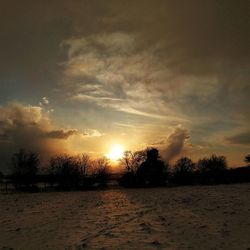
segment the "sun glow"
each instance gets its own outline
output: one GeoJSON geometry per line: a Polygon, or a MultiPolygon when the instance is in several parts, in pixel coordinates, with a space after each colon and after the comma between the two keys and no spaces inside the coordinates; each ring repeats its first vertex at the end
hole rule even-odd
{"type": "Polygon", "coordinates": [[[118,160],[123,156],[124,150],[123,146],[118,144],[114,144],[116,145],[112,145],[108,154],[107,153],[107,157],[113,161],[117,161],[118,160]]]}

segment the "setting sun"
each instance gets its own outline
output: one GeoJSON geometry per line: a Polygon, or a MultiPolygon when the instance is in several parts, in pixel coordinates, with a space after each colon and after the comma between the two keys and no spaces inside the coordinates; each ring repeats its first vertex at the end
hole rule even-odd
{"type": "Polygon", "coordinates": [[[108,154],[107,155],[108,158],[114,161],[116,161],[122,157],[124,152],[124,150],[123,146],[118,144],[113,144],[115,145],[112,145],[108,154]]]}

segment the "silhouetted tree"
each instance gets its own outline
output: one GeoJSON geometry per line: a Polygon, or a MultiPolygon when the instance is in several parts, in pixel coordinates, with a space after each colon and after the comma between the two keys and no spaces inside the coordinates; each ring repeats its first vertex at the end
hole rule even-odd
{"type": "Polygon", "coordinates": [[[125,168],[126,172],[129,172],[136,173],[136,172],[141,164],[146,160],[146,150],[143,150],[139,151],[134,151],[136,152],[129,151],[125,151],[122,158],[120,160],[121,165],[125,168]]]}
{"type": "Polygon", "coordinates": [[[247,155],[246,155],[244,160],[249,166],[250,164],[250,154],[249,154],[247,155]]]}
{"type": "Polygon", "coordinates": [[[131,187],[136,185],[136,173],[139,167],[146,159],[146,150],[141,150],[139,151],[134,151],[136,152],[129,151],[125,151],[122,158],[120,160],[121,165],[125,170],[119,182],[121,186],[131,187]]]}
{"type": "Polygon", "coordinates": [[[213,155],[209,158],[204,158],[199,160],[197,164],[197,166],[201,176],[201,182],[210,183],[217,183],[225,181],[226,177],[226,173],[228,168],[226,158],[223,156],[219,156],[213,155]]]}
{"type": "Polygon", "coordinates": [[[79,160],[80,162],[80,168],[81,176],[88,176],[86,175],[90,172],[91,166],[91,162],[90,157],[87,153],[83,153],[80,158],[79,160]]]}
{"type": "Polygon", "coordinates": [[[50,176],[50,179],[51,183],[55,183],[55,182],[59,184],[61,188],[66,189],[79,187],[81,178],[81,174],[80,163],[79,159],[76,157],[71,156],[67,155],[59,155],[61,156],[52,157],[50,160],[50,164],[48,168],[48,172],[50,176]]]}
{"type": "Polygon", "coordinates": [[[95,184],[96,180],[95,176],[94,166],[93,162],[90,157],[87,153],[83,153],[80,157],[79,155],[79,164],[81,179],[81,187],[84,188],[90,188],[95,184]]]}
{"type": "Polygon", "coordinates": [[[28,153],[21,149],[17,153],[13,154],[11,161],[12,163],[11,167],[12,175],[11,175],[16,188],[18,189],[24,185],[27,188],[34,188],[34,184],[36,183],[36,179],[39,165],[40,163],[38,155],[35,153],[28,153]]]}
{"type": "Polygon", "coordinates": [[[167,172],[167,167],[164,163],[160,158],[158,149],[154,148],[150,148],[146,149],[147,157],[145,161],[141,164],[136,173],[137,180],[138,184],[144,186],[144,185],[149,186],[160,186],[165,184],[166,182],[167,176],[168,170],[167,172]]]}
{"type": "Polygon", "coordinates": [[[68,189],[75,188],[73,189],[90,188],[95,184],[97,184],[100,186],[106,186],[109,176],[109,170],[110,166],[109,161],[106,157],[102,157],[94,159],[90,159],[89,155],[85,153],[80,156],[75,156],[63,155],[50,158],[50,163],[47,170],[49,181],[52,185],[56,183],[59,184],[59,188],[68,189]]]}
{"type": "Polygon", "coordinates": [[[47,181],[51,186],[55,186],[53,185],[59,182],[59,172],[58,174],[59,163],[57,157],[51,157],[49,161],[48,167],[47,167],[45,171],[46,171],[47,177],[47,181]]]}
{"type": "Polygon", "coordinates": [[[95,182],[99,184],[101,186],[106,186],[110,173],[109,168],[110,170],[110,165],[109,160],[105,157],[101,157],[96,159],[92,162],[93,166],[93,173],[95,177],[95,182]]]}
{"type": "Polygon", "coordinates": [[[195,164],[190,158],[186,157],[183,157],[179,159],[174,166],[173,175],[173,180],[175,183],[182,184],[192,184],[194,180],[195,164]]]}

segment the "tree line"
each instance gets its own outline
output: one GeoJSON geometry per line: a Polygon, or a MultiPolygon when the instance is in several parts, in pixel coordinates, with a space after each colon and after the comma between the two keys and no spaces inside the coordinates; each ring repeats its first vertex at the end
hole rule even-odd
{"type": "Polygon", "coordinates": [[[20,149],[20,150],[11,157],[10,170],[11,173],[5,177],[18,190],[23,190],[34,191],[38,190],[38,183],[46,184],[46,187],[62,190],[85,189],[97,186],[102,187],[106,185],[108,180],[110,164],[106,157],[91,159],[88,154],[84,154],[77,156],[73,156],[65,154],[51,157],[46,167],[41,167],[39,156],[38,154],[20,149]]]}
{"type": "MultiPolygon", "coordinates": [[[[121,175],[117,179],[120,185],[124,187],[150,187],[172,185],[193,185],[248,182],[250,181],[250,166],[246,167],[232,169],[228,168],[226,157],[214,155],[200,159],[196,163],[187,157],[181,157],[172,165],[162,160],[157,148],[148,148],[140,151],[125,151],[122,158],[119,161],[123,170],[121,175]]],[[[46,167],[41,167],[40,160],[38,154],[21,149],[11,157],[10,173],[7,177],[0,173],[0,181],[4,179],[13,185],[18,190],[34,191],[39,190],[38,184],[42,183],[48,188],[62,190],[78,190],[95,188],[100,187],[102,188],[106,186],[111,177],[111,165],[109,160],[105,157],[101,157],[93,159],[87,154],[73,156],[64,154],[51,157],[46,167]]],[[[250,154],[245,157],[245,163],[250,164],[250,154]]]]}
{"type": "Polygon", "coordinates": [[[127,187],[163,186],[168,185],[201,185],[244,182],[250,182],[250,154],[246,156],[244,160],[249,166],[237,168],[229,168],[225,156],[220,156],[214,155],[200,159],[196,163],[187,157],[182,157],[176,161],[173,165],[163,161],[160,156],[157,148],[149,148],[145,150],[133,152],[131,151],[126,151],[121,161],[121,163],[126,170],[121,179],[120,180],[120,185],[127,187]]]}

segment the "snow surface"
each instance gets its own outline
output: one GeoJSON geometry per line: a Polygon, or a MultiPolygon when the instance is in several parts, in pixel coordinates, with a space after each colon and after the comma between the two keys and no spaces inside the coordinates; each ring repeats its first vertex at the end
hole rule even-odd
{"type": "Polygon", "coordinates": [[[117,189],[101,191],[37,193],[29,194],[24,193],[18,194],[0,194],[0,249],[73,249],[160,249],[241,249],[245,250],[250,249],[250,184],[238,184],[236,185],[202,186],[144,189],[117,189]]]}

